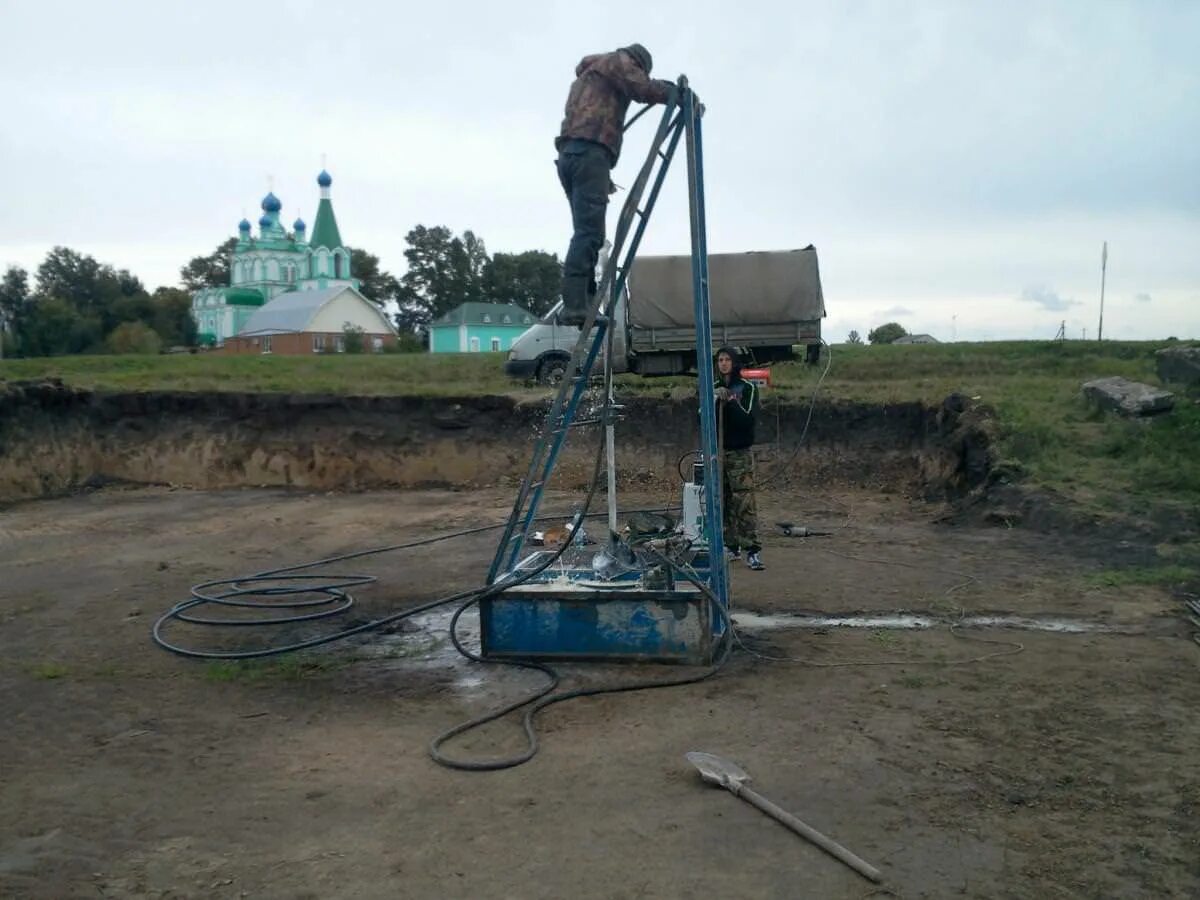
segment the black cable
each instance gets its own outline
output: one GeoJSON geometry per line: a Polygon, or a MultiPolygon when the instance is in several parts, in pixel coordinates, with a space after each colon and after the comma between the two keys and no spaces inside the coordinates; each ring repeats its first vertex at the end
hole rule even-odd
{"type": "Polygon", "coordinates": [[[827,350],[827,364],[817,382],[810,402],[807,416],[801,432],[788,459],[776,465],[775,469],[762,479],[756,483],[756,490],[770,483],[787,470],[795,460],[799,453],[809,429],[815,410],[815,406],[823,382],[828,374],[832,365],[832,352],[828,343],[821,339],[821,343],[827,350]]]}
{"type": "MultiPolygon", "coordinates": [[[[353,606],[355,599],[342,588],[376,583],[377,578],[365,575],[288,575],[303,570],[363,557],[419,547],[503,528],[506,523],[496,523],[427,538],[339,555],[241,577],[211,581],[195,585],[190,590],[191,599],[178,604],[161,615],[152,628],[152,639],[162,648],[185,657],[216,660],[245,660],[273,656],[321,645],[385,626],[400,619],[469,597],[481,590],[476,588],[442,597],[362,624],[311,640],[249,651],[196,650],[172,643],[163,636],[163,629],[171,620],[201,625],[238,627],[289,624],[320,619],[343,613],[353,606]],[[262,619],[205,619],[183,614],[188,610],[209,604],[253,609],[302,608],[330,603],[337,599],[342,605],[317,613],[262,619]],[[289,602],[257,602],[230,598],[257,596],[277,596],[301,593],[327,594],[329,598],[289,602]],[[299,587],[270,586],[270,582],[309,578],[337,579],[329,583],[299,587]],[[231,590],[214,595],[204,592],[219,585],[229,585],[231,590]],[[243,587],[252,584],[264,585],[257,588],[243,587]]],[[[627,512],[672,512],[677,506],[631,510],[627,512]]],[[[537,522],[564,518],[560,513],[536,517],[537,522]]],[[[589,514],[583,518],[599,517],[605,514],[589,514]]]]}
{"type": "Polygon", "coordinates": [[[445,767],[467,771],[494,771],[518,766],[535,757],[540,745],[535,725],[536,715],[550,706],[576,698],[680,686],[701,682],[717,674],[725,665],[732,651],[733,625],[727,611],[704,582],[665,556],[655,553],[661,560],[696,586],[724,623],[716,660],[699,673],[677,678],[571,690],[560,694],[551,694],[561,682],[561,675],[550,666],[533,661],[505,660],[487,660],[462,645],[455,630],[460,617],[476,600],[468,601],[455,612],[450,624],[450,639],[459,653],[476,662],[499,664],[544,672],[550,679],[546,685],[525,697],[455,726],[434,738],[429,747],[430,757],[445,767]],[[525,706],[529,707],[523,716],[521,724],[526,737],[526,750],[510,756],[480,760],[455,759],[443,753],[440,747],[455,737],[497,720],[512,712],[525,706]]]}

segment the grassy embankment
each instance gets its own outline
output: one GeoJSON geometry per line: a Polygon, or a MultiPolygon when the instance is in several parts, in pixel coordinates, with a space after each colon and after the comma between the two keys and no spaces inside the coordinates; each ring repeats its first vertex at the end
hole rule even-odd
{"type": "MultiPolygon", "coordinates": [[[[1129,421],[1090,409],[1079,396],[1082,381],[1113,374],[1157,384],[1153,354],[1163,343],[998,342],[920,346],[834,346],[832,368],[821,389],[824,399],[876,402],[919,400],[935,403],[956,390],[996,409],[1002,460],[1031,483],[1059,491],[1091,510],[1141,514],[1166,507],[1193,509],[1200,505],[1200,404],[1181,394],[1174,412],[1148,421],[1129,421]]],[[[251,356],[71,357],[0,362],[0,381],[55,376],[74,386],[112,390],[193,390],[456,396],[508,393],[534,397],[545,391],[521,386],[503,377],[501,355],[389,355],[251,356]]],[[[806,403],[820,371],[795,363],[776,365],[774,397],[787,402],[806,403]]],[[[620,379],[623,392],[657,395],[695,383],[688,379],[644,379],[627,375],[620,379]]]]}

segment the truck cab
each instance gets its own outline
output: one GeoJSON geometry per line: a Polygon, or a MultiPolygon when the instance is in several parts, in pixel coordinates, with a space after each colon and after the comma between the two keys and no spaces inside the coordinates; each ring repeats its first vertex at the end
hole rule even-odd
{"type": "MultiPolygon", "coordinates": [[[[571,353],[579,337],[580,328],[561,324],[558,317],[563,304],[560,300],[530,328],[514,340],[504,366],[505,374],[511,377],[555,386],[565,376],[571,353]]],[[[619,373],[627,371],[624,325],[625,317],[624,298],[619,298],[614,317],[614,371],[619,373]]]]}

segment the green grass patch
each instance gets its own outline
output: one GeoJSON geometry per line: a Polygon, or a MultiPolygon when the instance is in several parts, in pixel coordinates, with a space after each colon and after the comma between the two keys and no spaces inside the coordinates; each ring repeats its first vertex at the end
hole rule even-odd
{"type": "Polygon", "coordinates": [[[32,667],[31,674],[36,678],[44,680],[56,680],[64,678],[69,675],[69,669],[65,666],[59,663],[53,662],[43,662],[32,667]]]}
{"type": "Polygon", "coordinates": [[[176,354],[156,356],[74,356],[0,361],[0,379],[21,380],[56,377],[75,387],[116,391],[148,391],[152,390],[412,396],[468,396],[510,393],[524,387],[503,375],[501,354],[466,354],[440,355],[420,354],[315,354],[311,356],[259,355],[176,354]]]}
{"type": "Polygon", "coordinates": [[[221,660],[209,662],[205,667],[204,676],[206,680],[219,683],[235,682],[250,683],[274,680],[297,681],[335,671],[349,664],[350,660],[346,657],[322,656],[318,657],[297,652],[263,660],[221,660]]]}
{"type": "Polygon", "coordinates": [[[1153,567],[1132,567],[1120,569],[1110,569],[1085,576],[1086,583],[1095,586],[1113,587],[1167,585],[1185,583],[1200,576],[1200,571],[1188,566],[1174,565],[1153,567]]]}
{"type": "Polygon", "coordinates": [[[899,638],[892,632],[887,630],[879,629],[870,632],[870,639],[874,642],[882,647],[893,648],[899,645],[899,638]]]}

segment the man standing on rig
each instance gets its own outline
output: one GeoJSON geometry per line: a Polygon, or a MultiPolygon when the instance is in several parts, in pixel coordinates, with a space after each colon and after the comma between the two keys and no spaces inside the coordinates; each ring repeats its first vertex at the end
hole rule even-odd
{"type": "Polygon", "coordinates": [[[614,191],[609,173],[619,159],[626,113],[631,99],[650,104],[674,102],[677,87],[669,81],[649,79],[653,57],[643,45],[635,43],[614,52],[585,56],[576,69],[576,78],[570,88],[560,134],[556,140],[558,176],[570,204],[574,232],[563,263],[562,293],[563,307],[559,319],[562,324],[580,326],[585,320],[596,295],[595,269],[599,252],[605,241],[605,220],[609,194],[614,191]]]}

